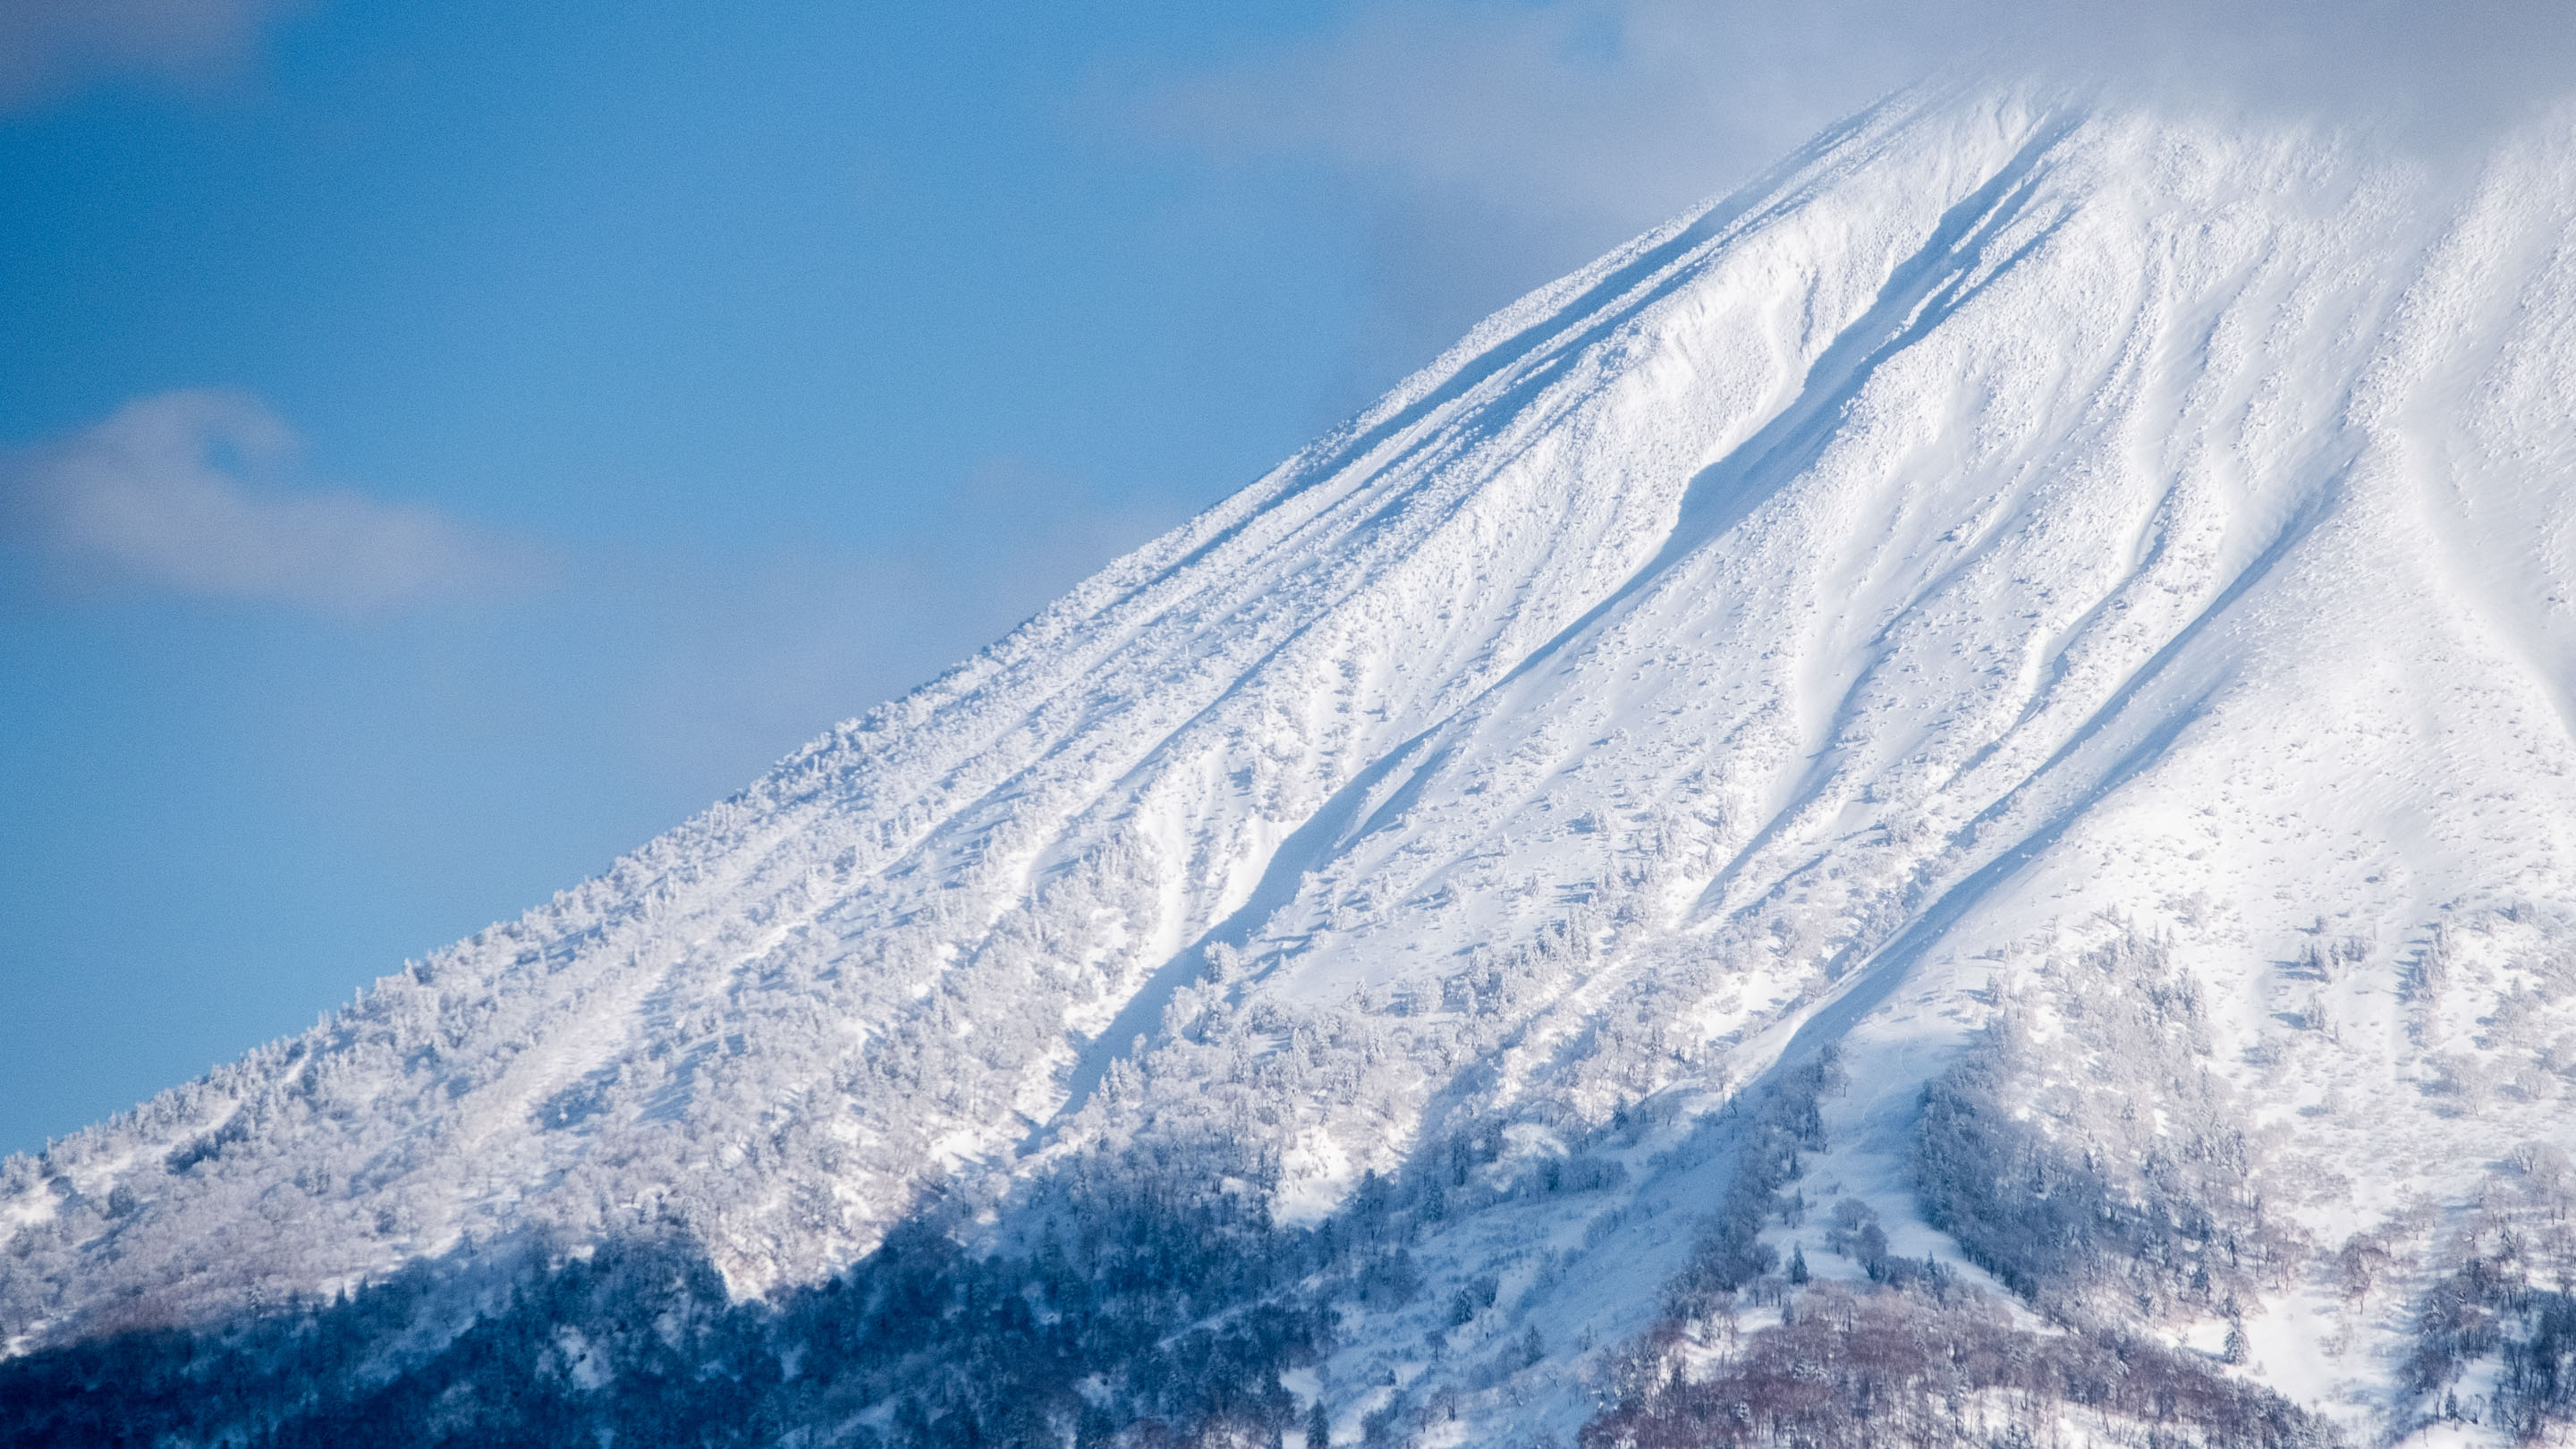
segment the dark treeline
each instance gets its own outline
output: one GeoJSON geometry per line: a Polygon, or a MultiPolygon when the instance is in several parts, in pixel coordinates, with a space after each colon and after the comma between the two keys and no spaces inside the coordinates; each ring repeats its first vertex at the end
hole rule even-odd
{"type": "MultiPolygon", "coordinates": [[[[1510,1195],[1602,1190],[1621,1180],[1615,1163],[1553,1158],[1497,1189],[1477,1179],[1505,1148],[1500,1122],[1459,1129],[1419,1154],[1401,1177],[1365,1176],[1341,1211],[1313,1226],[1282,1228],[1267,1215],[1269,1165],[1224,1142],[1085,1156],[1050,1175],[976,1251],[960,1246],[956,1209],[918,1212],[853,1269],[822,1284],[736,1304],[702,1251],[676,1227],[576,1253],[491,1250],[412,1268],[332,1302],[296,1304],[193,1331],[149,1330],[99,1337],[0,1363],[0,1439],[16,1446],[224,1443],[278,1449],[363,1442],[386,1446],[598,1442],[622,1446],[772,1444],[908,1446],[1279,1443],[1288,1430],[1313,1430],[1316,1410],[1281,1388],[1281,1374],[1322,1360],[1341,1312],[1474,1310],[1492,1302],[1490,1276],[1434,1301],[1408,1247],[1426,1226],[1510,1195]]],[[[1371,1416],[1372,1439],[1399,1433],[1401,1401],[1371,1416]]]]}
{"type": "MultiPolygon", "coordinates": [[[[930,1203],[844,1274],[762,1300],[734,1302],[701,1247],[677,1223],[579,1252],[491,1248],[412,1268],[328,1303],[291,1304],[193,1330],[154,1329],[97,1337],[0,1363],[0,1441],[16,1446],[223,1444],[248,1449],[536,1444],[850,1446],[854,1449],[1312,1444],[1326,1416],[1283,1386],[1283,1373],[1322,1364],[1351,1316],[1436,1336],[1502,1309],[1495,1274],[1416,1262],[1425,1230],[1518,1196],[1612,1189],[1624,1174],[1590,1150],[1640,1128],[1624,1111],[1565,1157],[1508,1161],[1503,1121],[1473,1121],[1417,1147],[1397,1177],[1366,1176],[1338,1213],[1307,1227],[1268,1217],[1277,1164],[1222,1136],[1096,1152],[1065,1161],[979,1230],[967,1205],[930,1203]]],[[[2082,996],[2081,1023],[2055,1047],[2124,1065],[2118,1080],[2072,1072],[2023,1033],[2011,1008],[1957,1069],[1932,1084],[1916,1128],[1915,1183],[1935,1221],[2052,1322],[2034,1329],[1934,1260],[1898,1257],[1866,1202],[1809,1203],[1800,1191],[1844,1070],[1831,1050],[1788,1064],[1703,1131],[1733,1169],[1650,1333],[1612,1357],[1617,1400],[1582,1432],[1584,1447],[2041,1443],[2072,1413],[2109,1442],[2289,1447],[2330,1442],[2327,1429],[2285,1401],[2098,1309],[2109,1295],[2201,1313],[2278,1271],[2285,1253],[2243,1177],[2244,1142],[2202,1066],[2198,1002],[2184,980],[2125,958],[2087,963],[2058,989],[2082,996]],[[1854,1267],[1861,1281],[1815,1279],[1805,1254],[1823,1248],[1854,1267]],[[1785,1264],[1772,1228],[1815,1230],[1785,1264]],[[2168,1130],[2148,1133],[2133,1102],[2160,1110],[2168,1130]],[[2051,1118],[2055,1143],[2031,1130],[2031,1112],[2051,1118]]],[[[2576,1409],[2576,1297],[2537,1282],[2558,1259],[2526,1244],[2537,1222],[2564,1217],[2560,1162],[2535,1150],[2525,1171],[2532,1207],[2502,1217],[2427,1298],[2413,1387],[2437,1406],[2529,1436],[2576,1409]],[[2493,1395],[2461,1407],[2442,1394],[2471,1361],[2499,1359],[2493,1395]]],[[[1438,1412],[1396,1388],[1358,1426],[1369,1443],[1399,1443],[1438,1412]]],[[[1500,1352],[1490,1384],[1543,1357],[1535,1322],[1500,1352]]]]}
{"type": "Polygon", "coordinates": [[[762,1302],[732,1303],[704,1255],[677,1237],[612,1243],[586,1255],[416,1268],[329,1305],[308,1305],[199,1332],[145,1331],[92,1340],[0,1365],[0,1440],[27,1446],[228,1442],[264,1446],[616,1443],[621,1446],[771,1444],[953,1446],[1243,1437],[1274,1443],[1300,1407],[1278,1386],[1281,1371],[1315,1362],[1328,1344],[1333,1299],[1412,1292],[1394,1194],[1373,1182],[1328,1231],[1279,1231],[1240,1194],[1153,1191],[1133,1183],[1060,1200],[1018,1251],[974,1255],[926,1218],[907,1224],[847,1275],[762,1302]]]}

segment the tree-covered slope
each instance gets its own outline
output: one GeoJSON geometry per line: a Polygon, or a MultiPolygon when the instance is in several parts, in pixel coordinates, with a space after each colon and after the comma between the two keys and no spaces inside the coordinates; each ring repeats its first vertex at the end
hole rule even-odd
{"type": "Polygon", "coordinates": [[[0,1169],[0,1411],[72,1438],[136,1415],[185,1438],[300,1432],[420,1397],[430,1439],[645,1432],[915,1442],[1209,1434],[1656,1443],[1826,1441],[1888,1394],[1928,1443],[2046,1430],[2105,1439],[2538,1432],[2570,1400],[2576,949],[2575,137],[2563,119],[2438,165],[2325,131],[2106,106],[2051,91],[1905,93],[1820,137],[1766,177],[1508,308],[1364,415],[917,693],[834,730],[745,791],[544,907],[391,975],[312,1030],[0,1169]]]}

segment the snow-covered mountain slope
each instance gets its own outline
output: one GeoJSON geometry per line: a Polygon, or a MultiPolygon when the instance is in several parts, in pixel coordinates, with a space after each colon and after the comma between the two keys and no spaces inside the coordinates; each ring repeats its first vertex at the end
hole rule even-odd
{"type": "Polygon", "coordinates": [[[318,1025],[0,1174],[0,1338],[20,1354],[126,1326],[199,1323],[525,1240],[579,1246],[678,1230],[746,1297],[822,1283],[916,1220],[998,1249],[1035,1232],[1029,1204],[1107,1153],[1199,1176],[1287,1231],[1344,1221],[1379,1183],[1414,1183],[1403,1292],[1353,1298],[1287,1392],[1355,1436],[1368,1418],[1443,1443],[1573,1431],[1612,1398],[1633,1415],[1761,1360],[1726,1348],[1802,1291],[1759,1269],[1766,1246],[1820,1279],[1889,1280],[1903,1259],[2014,1304],[1997,1323],[2120,1324],[2352,1425],[2408,1430],[2450,1393],[2461,1432],[2500,1433],[2567,1244],[2576,1069],[2576,137],[2562,121],[2512,137],[2464,174],[2320,132],[2096,108],[2050,91],[1906,93],[1821,137],[1766,178],[1519,302],[1351,424],[914,695],[831,732],[754,786],[543,908],[396,973],[318,1025]],[[2428,1337],[2427,1305],[2457,1305],[2491,1329],[2428,1337]]]}

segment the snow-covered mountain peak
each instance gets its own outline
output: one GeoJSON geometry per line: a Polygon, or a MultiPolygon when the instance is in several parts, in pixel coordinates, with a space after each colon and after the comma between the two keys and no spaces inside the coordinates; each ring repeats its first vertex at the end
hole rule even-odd
{"type": "Polygon", "coordinates": [[[404,969],[316,1028],[4,1169],[0,1333],[19,1352],[134,1323],[187,1323],[534,1241],[579,1254],[644,1233],[683,1235],[743,1298],[823,1283],[923,1222],[983,1252],[1026,1247],[1116,1161],[1227,1195],[1282,1231],[1329,1233],[1403,1191],[1411,1290],[1336,1310],[1339,1338],[1287,1391],[1350,1420],[1442,1403],[1461,1434],[1574,1430],[1640,1342],[1717,1322],[1698,1289],[1787,1281],[1707,1266],[1769,1251],[1828,1281],[1914,1260],[2071,1324],[2121,1315],[2191,1353],[2237,1335],[2227,1381],[2267,1385],[2328,1416],[2406,1428],[2434,1388],[2511,1399],[2468,1348],[2429,1389],[2417,1311],[2503,1233],[2550,1219],[2576,1067],[2576,502],[2566,486],[2576,408],[2576,149],[2564,124],[2511,137],[2469,184],[2331,134],[2095,110],[2043,91],[1905,93],[1820,137],[1769,175],[1509,307],[1359,418],[921,690],[821,738],[755,785],[547,906],[404,969]]]}

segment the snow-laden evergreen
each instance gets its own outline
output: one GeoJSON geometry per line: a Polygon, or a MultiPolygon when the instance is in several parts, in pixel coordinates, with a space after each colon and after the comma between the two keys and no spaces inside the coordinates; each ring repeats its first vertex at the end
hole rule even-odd
{"type": "MultiPolygon", "coordinates": [[[[1516,303],[1356,420],[913,695],[835,729],[741,793],[546,906],[391,975],[311,1030],[0,1169],[0,1342],[23,1359],[121,1330],[218,1325],[379,1285],[684,1242],[737,1304],[894,1280],[881,1244],[928,1232],[964,1263],[1046,1265],[1047,1234],[1107,1211],[1202,1224],[1233,1275],[1129,1299],[1227,1340],[1255,1300],[1310,1315],[1244,1341],[1250,1398],[1153,1400],[1299,1437],[1698,1443],[1674,1425],[1771,1393],[1780,1367],[1903,1320],[2020,1365],[1890,1368],[1965,1443],[2009,1420],[2125,1443],[2149,1398],[2050,1409],[2118,1336],[2218,1425],[2496,1437],[2563,1420],[2576,1391],[2576,1103],[2576,132],[2562,116],[2473,158],[2410,159],[2322,130],[2098,107],[2058,92],[1933,90],[1905,93],[1820,137],[1765,178],[1516,303]]],[[[502,1301],[452,1286],[378,1346],[392,1374],[502,1301]]],[[[1129,1325],[1064,1412],[1123,1413],[1160,1338],[1129,1325]]],[[[604,1393],[612,1360],[552,1339],[549,1374],[604,1393]]],[[[901,1434],[894,1397],[810,1434],[901,1434]]]]}

